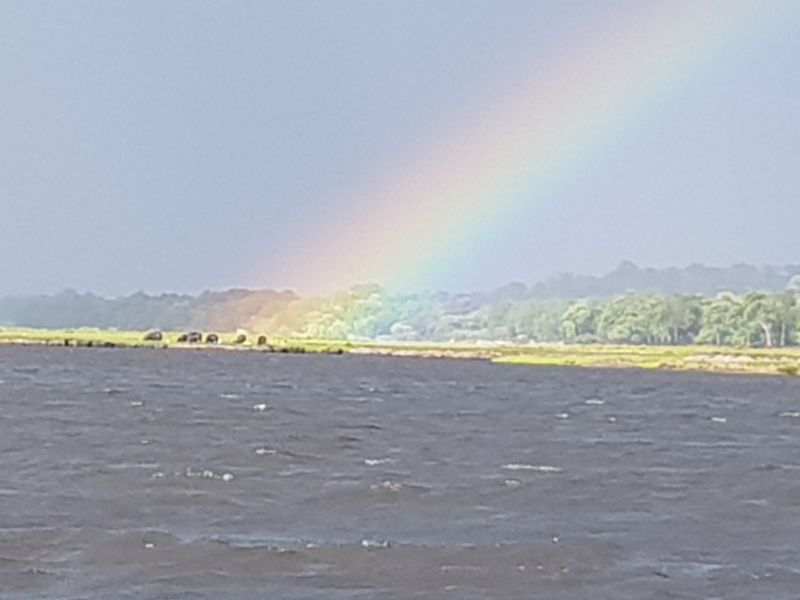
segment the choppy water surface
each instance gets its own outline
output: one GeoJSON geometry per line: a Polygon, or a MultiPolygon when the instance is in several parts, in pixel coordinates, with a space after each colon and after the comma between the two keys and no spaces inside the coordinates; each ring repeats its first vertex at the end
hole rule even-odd
{"type": "Polygon", "coordinates": [[[335,356],[289,356],[209,351],[108,350],[2,347],[0,361],[0,597],[5,598],[550,598],[796,598],[800,583],[800,383],[795,379],[512,367],[479,362],[335,356]]]}

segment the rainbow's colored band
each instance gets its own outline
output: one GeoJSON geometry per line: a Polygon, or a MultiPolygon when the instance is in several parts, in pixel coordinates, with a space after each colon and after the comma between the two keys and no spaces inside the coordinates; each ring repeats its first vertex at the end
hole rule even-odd
{"type": "Polygon", "coordinates": [[[425,149],[395,177],[354,198],[319,239],[304,239],[269,267],[265,283],[287,285],[304,292],[330,292],[356,283],[375,282],[393,289],[412,289],[443,267],[456,268],[474,231],[491,227],[501,235],[504,228],[533,203],[547,202],[548,192],[608,146],[618,132],[642,117],[649,105],[687,84],[717,57],[738,50],[754,28],[789,11],[800,12],[800,2],[780,0],[661,0],[640,3],[640,11],[627,15],[613,27],[571,49],[545,72],[537,72],[513,93],[502,97],[476,121],[467,123],[450,138],[425,149]]]}

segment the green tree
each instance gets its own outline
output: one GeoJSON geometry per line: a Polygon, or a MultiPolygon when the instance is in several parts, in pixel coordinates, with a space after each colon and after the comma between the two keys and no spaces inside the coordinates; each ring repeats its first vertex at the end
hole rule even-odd
{"type": "Polygon", "coordinates": [[[669,334],[666,318],[666,299],[662,296],[651,294],[633,294],[610,301],[603,309],[598,320],[598,333],[605,339],[611,342],[645,344],[663,343],[669,340],[669,334]]]}
{"type": "Polygon", "coordinates": [[[791,292],[786,292],[776,295],[774,299],[779,331],[778,343],[782,347],[795,343],[795,337],[798,324],[798,304],[796,295],[791,292]]]}
{"type": "Polygon", "coordinates": [[[706,302],[703,309],[702,324],[697,340],[701,343],[709,343],[717,345],[722,345],[739,343],[746,344],[748,336],[742,324],[743,303],[739,297],[728,292],[723,292],[706,302]]]}
{"type": "Polygon", "coordinates": [[[584,341],[595,336],[597,332],[597,320],[599,313],[596,306],[587,301],[580,301],[569,306],[564,312],[561,317],[561,335],[564,340],[569,342],[584,341]]]}
{"type": "Polygon", "coordinates": [[[748,342],[752,340],[752,335],[760,335],[763,346],[770,347],[774,346],[774,335],[779,319],[778,314],[779,308],[775,298],[767,294],[758,292],[752,292],[745,295],[743,299],[744,306],[743,311],[744,321],[751,333],[748,342]]]}
{"type": "Polygon", "coordinates": [[[702,324],[703,310],[703,298],[698,295],[675,295],[665,300],[664,313],[664,318],[668,333],[670,344],[691,343],[697,335],[702,324]]]}

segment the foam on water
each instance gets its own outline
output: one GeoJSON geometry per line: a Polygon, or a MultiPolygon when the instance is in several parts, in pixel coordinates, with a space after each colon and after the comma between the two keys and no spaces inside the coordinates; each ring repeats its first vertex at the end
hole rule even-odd
{"type": "Polygon", "coordinates": [[[502,466],[503,470],[516,471],[533,471],[541,473],[561,473],[562,469],[558,467],[547,465],[536,465],[520,463],[510,463],[502,466]]]}

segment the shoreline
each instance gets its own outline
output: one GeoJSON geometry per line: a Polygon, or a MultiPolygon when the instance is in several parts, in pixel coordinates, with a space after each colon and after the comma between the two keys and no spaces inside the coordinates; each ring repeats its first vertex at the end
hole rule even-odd
{"type": "Polygon", "coordinates": [[[236,333],[220,334],[218,343],[195,343],[177,342],[179,332],[165,332],[162,341],[144,341],[145,332],[90,329],[59,330],[16,328],[0,328],[0,345],[42,346],[80,348],[142,348],[172,350],[219,350],[290,354],[351,354],[436,359],[485,360],[500,364],[527,366],[554,366],[617,369],[624,368],[649,370],[682,371],[739,374],[800,375],[800,347],[764,349],[700,346],[643,346],[600,344],[573,345],[557,344],[521,344],[482,342],[435,343],[315,340],[292,338],[270,338],[265,345],[254,344],[250,338],[242,343],[236,343],[236,333]]]}

